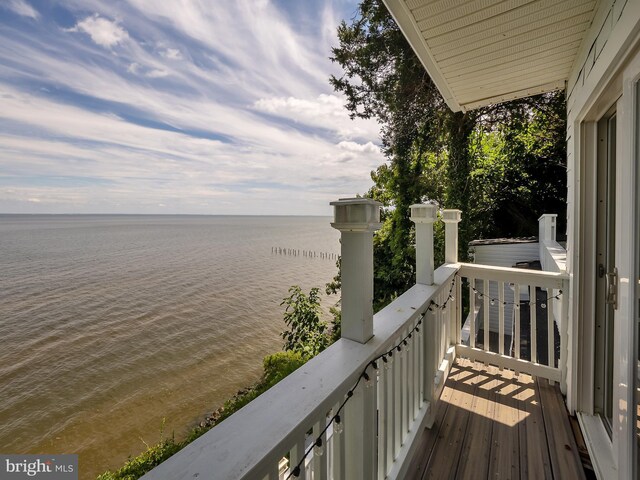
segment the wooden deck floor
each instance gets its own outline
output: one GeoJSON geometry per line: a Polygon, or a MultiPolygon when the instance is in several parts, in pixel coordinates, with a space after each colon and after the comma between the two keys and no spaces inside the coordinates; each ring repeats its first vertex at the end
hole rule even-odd
{"type": "Polygon", "coordinates": [[[436,411],[436,419],[432,428],[425,430],[419,441],[420,445],[412,461],[408,479],[564,479],[581,479],[585,477],[566,409],[557,386],[550,386],[548,381],[521,374],[516,378],[513,373],[459,358],[453,366],[436,411]]]}

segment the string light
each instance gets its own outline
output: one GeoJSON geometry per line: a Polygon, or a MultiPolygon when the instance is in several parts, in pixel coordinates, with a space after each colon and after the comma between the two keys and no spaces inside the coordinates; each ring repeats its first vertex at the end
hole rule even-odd
{"type": "MultiPolygon", "coordinates": [[[[410,332],[395,345],[385,352],[377,356],[366,365],[352,388],[348,391],[344,400],[310,447],[306,451],[298,463],[291,471],[287,478],[300,476],[302,466],[312,451],[318,456],[323,456],[325,447],[322,438],[330,426],[333,426],[333,431],[340,436],[344,430],[341,414],[346,404],[354,396],[354,391],[363,379],[366,388],[371,388],[374,384],[372,377],[367,371],[370,366],[377,372],[379,367],[378,361],[382,359],[382,364],[385,370],[389,370],[393,361],[393,355],[396,351],[400,356],[404,346],[407,352],[410,347],[408,340],[412,338],[414,332],[420,332],[420,327],[428,312],[433,312],[437,310],[446,311],[447,306],[450,301],[456,301],[453,292],[456,285],[456,280],[459,274],[455,273],[449,292],[445,301],[441,304],[431,300],[428,306],[410,332]]],[[[500,300],[480,292],[465,280],[464,284],[470,286],[474,293],[481,298],[488,298],[492,306],[500,300]]],[[[540,307],[544,309],[551,300],[560,298],[563,293],[561,289],[555,296],[549,296],[540,302],[540,307]]],[[[519,302],[511,302],[501,301],[503,305],[513,305],[515,309],[519,309],[521,304],[526,305],[531,305],[531,300],[519,302]]],[[[538,301],[532,302],[537,305],[538,301]]]]}
{"type": "Polygon", "coordinates": [[[410,347],[408,340],[412,338],[414,333],[419,332],[423,321],[429,311],[436,309],[444,310],[448,302],[454,300],[452,293],[455,286],[458,274],[456,273],[452,282],[447,298],[444,303],[440,305],[433,301],[431,301],[428,307],[422,314],[411,331],[395,345],[389,349],[368,362],[352,388],[347,392],[346,397],[337,409],[335,413],[315,440],[310,448],[307,449],[298,463],[291,471],[287,478],[296,477],[300,476],[302,466],[310,453],[314,451],[317,456],[323,455],[324,451],[324,446],[322,438],[330,426],[333,426],[333,431],[337,434],[342,434],[344,427],[340,414],[349,400],[353,397],[354,391],[363,379],[367,389],[374,385],[371,375],[367,371],[370,366],[377,372],[379,366],[377,361],[382,360],[385,370],[388,370],[393,360],[393,351],[402,352],[402,345],[408,352],[410,347]]]}
{"type": "MultiPolygon", "coordinates": [[[[473,292],[481,298],[485,298],[489,299],[490,305],[494,306],[499,300],[483,293],[477,290],[476,288],[465,281],[465,285],[469,285],[473,292]]],[[[540,307],[545,310],[550,300],[559,299],[563,294],[562,290],[558,290],[558,294],[552,296],[548,296],[544,299],[540,301],[540,307]]],[[[513,302],[501,301],[502,305],[506,306],[509,305],[513,305],[515,309],[519,309],[521,304],[526,305],[532,305],[531,299],[527,301],[513,302]]],[[[537,299],[533,304],[538,304],[537,299]]]]}

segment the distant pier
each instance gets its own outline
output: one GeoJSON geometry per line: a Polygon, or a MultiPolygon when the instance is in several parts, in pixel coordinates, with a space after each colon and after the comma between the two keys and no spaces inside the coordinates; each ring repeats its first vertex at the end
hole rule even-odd
{"type": "Polygon", "coordinates": [[[339,254],[335,253],[318,251],[301,249],[297,249],[282,247],[272,247],[271,251],[272,255],[279,255],[299,257],[316,258],[321,259],[334,260],[338,260],[339,254]]]}

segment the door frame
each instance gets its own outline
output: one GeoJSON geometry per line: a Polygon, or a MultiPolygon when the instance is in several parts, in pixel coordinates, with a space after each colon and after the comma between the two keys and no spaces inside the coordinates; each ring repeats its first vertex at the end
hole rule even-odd
{"type": "Polygon", "coordinates": [[[629,50],[623,59],[602,81],[581,110],[584,114],[577,116],[574,128],[578,134],[575,164],[576,171],[576,218],[572,314],[576,353],[576,381],[573,385],[577,392],[571,403],[576,410],[598,478],[634,478],[636,471],[635,385],[637,381],[636,342],[636,317],[638,313],[638,295],[635,281],[638,277],[640,256],[637,252],[640,208],[640,195],[637,191],[638,181],[637,153],[640,149],[640,133],[636,133],[640,123],[640,85],[640,46],[629,50]],[[594,415],[595,370],[595,306],[597,263],[596,259],[598,122],[615,104],[617,119],[616,148],[616,210],[615,261],[619,275],[618,306],[614,318],[613,423],[610,437],[600,417],[594,415]]]}
{"type": "Polygon", "coordinates": [[[612,417],[614,354],[614,323],[615,307],[607,302],[607,277],[617,266],[616,247],[615,240],[617,236],[618,225],[615,213],[618,209],[616,160],[618,135],[617,120],[619,99],[612,106],[597,122],[597,147],[596,164],[590,167],[597,172],[595,177],[596,183],[595,244],[596,264],[595,281],[596,289],[594,315],[594,388],[594,411],[600,415],[607,430],[611,435],[613,424],[612,417]],[[614,126],[613,133],[611,129],[612,121],[614,126]],[[613,238],[609,232],[613,229],[613,238]],[[613,187],[612,193],[609,187],[613,187]]]}

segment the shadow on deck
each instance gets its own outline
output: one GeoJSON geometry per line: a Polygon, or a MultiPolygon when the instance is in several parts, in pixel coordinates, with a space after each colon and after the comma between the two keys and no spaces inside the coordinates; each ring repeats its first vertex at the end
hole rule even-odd
{"type": "Polygon", "coordinates": [[[516,377],[512,372],[458,358],[452,368],[437,408],[435,423],[431,429],[426,429],[418,440],[420,445],[413,459],[407,479],[429,479],[584,479],[585,475],[564,403],[558,386],[550,386],[548,381],[522,374],[516,377]]]}

